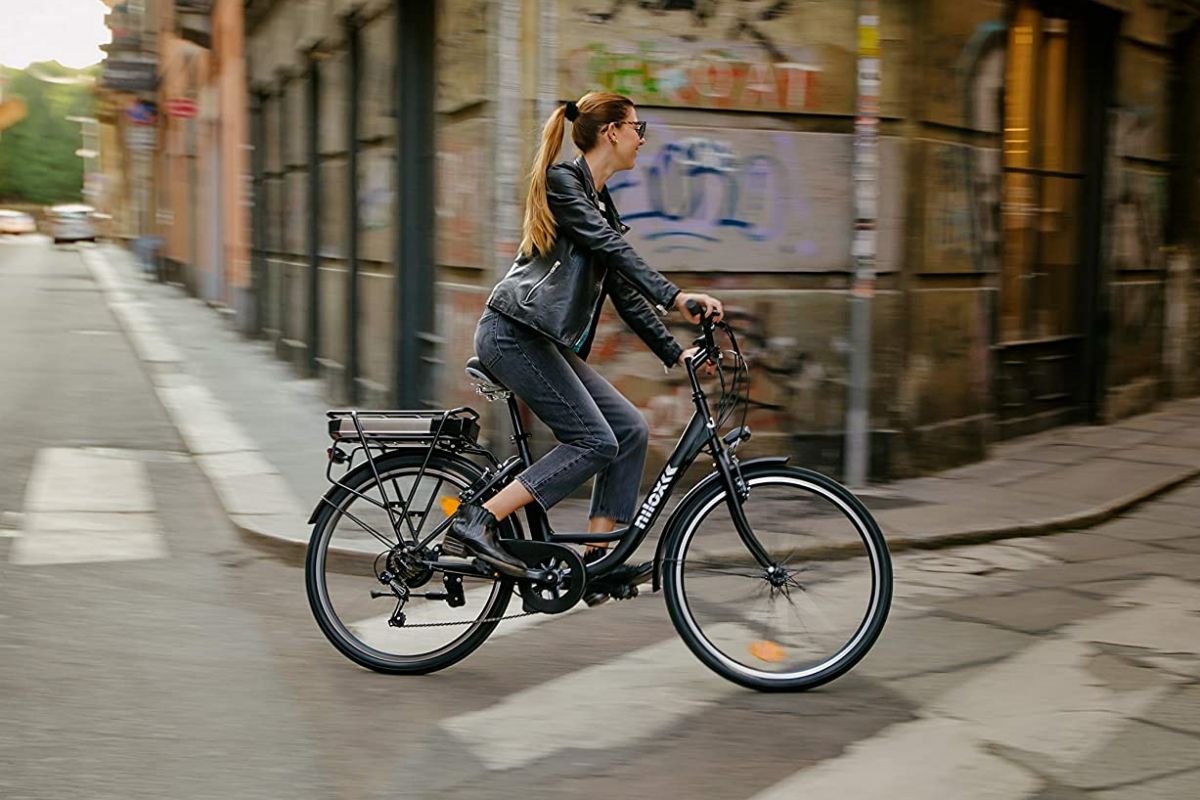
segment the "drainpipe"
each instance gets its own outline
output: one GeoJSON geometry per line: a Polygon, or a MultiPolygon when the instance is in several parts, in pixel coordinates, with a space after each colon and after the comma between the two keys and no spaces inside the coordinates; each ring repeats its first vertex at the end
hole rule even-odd
{"type": "Polygon", "coordinates": [[[871,303],[875,290],[876,230],[878,192],[878,136],[880,93],[879,13],[877,0],[857,0],[857,39],[858,43],[856,116],[853,148],[853,176],[855,221],[852,254],[855,271],[850,300],[851,318],[848,397],[845,442],[845,482],[851,486],[863,486],[867,481],[870,449],[869,391],[870,383],[871,303]]]}
{"type": "Polygon", "coordinates": [[[264,325],[266,283],[265,276],[265,216],[267,212],[264,171],[265,167],[265,94],[259,89],[250,94],[251,107],[250,130],[251,146],[250,152],[252,181],[251,204],[251,298],[252,306],[249,333],[256,337],[261,336],[264,325]]]}
{"type": "Polygon", "coordinates": [[[436,403],[432,381],[439,340],[432,330],[434,315],[434,179],[433,163],[435,146],[434,116],[436,11],[433,0],[396,0],[397,183],[398,217],[395,268],[397,324],[394,392],[398,405],[403,408],[433,407],[436,403]]]}
{"type": "Polygon", "coordinates": [[[358,18],[352,14],[346,18],[346,35],[348,46],[348,80],[346,109],[348,151],[347,178],[347,221],[348,311],[346,319],[347,356],[344,368],[344,389],[346,400],[352,406],[358,403],[357,379],[359,372],[359,349],[358,322],[360,314],[359,291],[359,249],[358,245],[359,217],[358,175],[359,99],[361,60],[361,36],[358,18]]]}
{"type": "Polygon", "coordinates": [[[307,105],[306,112],[308,187],[307,241],[309,269],[308,292],[308,308],[305,358],[308,376],[315,376],[318,370],[320,319],[319,271],[320,265],[320,230],[319,223],[321,210],[320,195],[321,190],[319,152],[319,115],[320,85],[319,62],[315,52],[309,58],[307,81],[307,105]]]}
{"type": "Polygon", "coordinates": [[[288,224],[288,213],[295,214],[298,210],[289,207],[288,186],[289,156],[292,143],[288,123],[288,75],[282,74],[279,79],[278,100],[276,106],[279,161],[278,160],[279,176],[278,207],[272,210],[277,215],[278,233],[278,246],[279,258],[276,304],[277,316],[278,340],[289,340],[294,338],[290,330],[290,319],[289,314],[291,293],[293,256],[289,247],[288,224]]]}
{"type": "MultiPolygon", "coordinates": [[[[188,177],[189,263],[184,271],[183,280],[190,294],[199,296],[199,239],[198,226],[199,222],[198,205],[198,133],[199,115],[195,114],[186,120],[186,145],[188,177]]],[[[199,83],[198,68],[195,58],[189,56],[187,62],[189,93],[192,99],[199,100],[199,83]]]]}

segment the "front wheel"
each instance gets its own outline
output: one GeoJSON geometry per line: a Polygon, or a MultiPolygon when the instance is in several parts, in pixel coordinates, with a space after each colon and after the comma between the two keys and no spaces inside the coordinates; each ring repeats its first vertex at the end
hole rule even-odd
{"type": "Polygon", "coordinates": [[[689,500],[670,531],[663,566],[664,589],[671,619],[686,644],[707,666],[731,681],[762,691],[797,691],[813,688],[843,675],[863,657],[881,633],[890,605],[893,579],[890,558],[882,533],[866,508],[849,490],[823,475],[798,467],[767,465],[743,470],[751,494],[742,506],[751,531],[771,560],[766,568],[753,558],[734,526],[727,504],[725,487],[718,481],[689,500]]]}

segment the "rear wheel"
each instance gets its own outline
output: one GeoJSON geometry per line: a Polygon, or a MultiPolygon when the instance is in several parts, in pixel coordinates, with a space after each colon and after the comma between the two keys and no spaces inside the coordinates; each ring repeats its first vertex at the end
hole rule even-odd
{"type": "Polygon", "coordinates": [[[772,465],[743,471],[751,493],[742,507],[754,536],[770,558],[770,567],[761,566],[751,555],[734,526],[726,502],[726,489],[718,481],[692,499],[669,535],[663,572],[666,600],[673,623],[691,650],[708,666],[731,681],[760,690],[805,690],[825,683],[847,672],[864,656],[881,632],[890,606],[893,573],[885,541],[867,509],[848,490],[824,476],[801,468],[772,465]]]}
{"type": "MultiPolygon", "coordinates": [[[[508,578],[462,577],[436,572],[420,564],[423,559],[435,559],[459,494],[482,474],[478,466],[463,458],[435,452],[422,473],[425,451],[396,453],[376,458],[380,482],[369,468],[350,472],[326,503],[315,523],[306,558],[306,583],[311,608],[323,633],[341,653],[361,665],[383,673],[420,674],[443,669],[466,657],[487,639],[506,610],[514,586],[508,578]],[[386,572],[411,592],[400,617],[396,612],[398,596],[381,576],[386,572]],[[424,547],[420,558],[403,552],[400,539],[421,541],[442,528],[424,547]],[[385,496],[403,536],[397,536],[384,504],[385,496]]],[[[515,527],[502,524],[501,536],[515,536],[515,527]]]]}

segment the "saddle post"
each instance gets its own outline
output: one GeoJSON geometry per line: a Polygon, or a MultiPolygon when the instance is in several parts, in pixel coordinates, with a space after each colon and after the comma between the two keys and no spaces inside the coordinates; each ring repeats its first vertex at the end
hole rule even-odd
{"type": "Polygon", "coordinates": [[[507,398],[507,404],[513,432],[512,439],[523,462],[527,466],[532,463],[531,455],[528,444],[531,435],[525,430],[522,424],[517,400],[515,396],[510,392],[507,398]]]}

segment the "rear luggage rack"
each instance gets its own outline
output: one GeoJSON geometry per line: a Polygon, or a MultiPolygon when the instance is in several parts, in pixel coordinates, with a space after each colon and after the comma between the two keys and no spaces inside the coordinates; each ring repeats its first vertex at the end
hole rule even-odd
{"type": "Polygon", "coordinates": [[[402,410],[380,411],[336,410],[327,412],[329,434],[335,443],[353,443],[366,447],[408,443],[441,444],[452,447],[468,447],[476,444],[480,430],[478,413],[468,406],[442,411],[410,411],[402,410]]]}
{"type": "MultiPolygon", "coordinates": [[[[477,444],[480,429],[478,412],[466,406],[449,410],[390,410],[380,411],[332,410],[327,412],[328,430],[333,444],[327,451],[326,477],[328,481],[385,510],[391,519],[394,510],[383,486],[376,458],[398,450],[424,450],[424,459],[413,485],[413,491],[424,475],[435,449],[454,453],[484,455],[494,463],[494,456],[477,444]],[[335,467],[342,466],[348,475],[355,467],[356,457],[361,454],[373,472],[384,502],[363,495],[334,476],[335,467]]],[[[411,494],[407,499],[397,498],[405,508],[412,500],[411,494]]],[[[327,495],[324,502],[329,503],[327,495]]]]}

